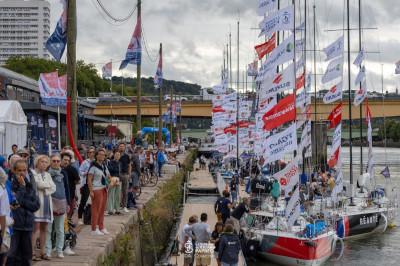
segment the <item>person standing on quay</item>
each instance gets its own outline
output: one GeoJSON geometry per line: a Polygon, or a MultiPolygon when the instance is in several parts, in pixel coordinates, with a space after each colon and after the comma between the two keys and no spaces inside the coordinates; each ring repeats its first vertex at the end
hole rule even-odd
{"type": "Polygon", "coordinates": [[[124,143],[120,143],[118,147],[118,150],[121,155],[120,160],[119,158],[120,166],[120,172],[121,192],[121,205],[123,209],[124,212],[128,213],[129,212],[128,208],[127,210],[128,198],[129,180],[131,176],[132,168],[130,158],[128,154],[126,152],[126,147],[124,143]]]}
{"type": "Polygon", "coordinates": [[[94,161],[95,149],[94,147],[90,147],[87,151],[87,156],[88,158],[84,160],[79,169],[81,181],[82,187],[81,185],[80,192],[81,196],[80,203],[78,209],[78,216],[79,220],[78,224],[82,225],[83,224],[84,224],[82,220],[84,210],[89,197],[89,190],[87,182],[87,173],[93,161],[94,161]]]}
{"type": "Polygon", "coordinates": [[[32,255],[33,251],[32,246],[32,235],[34,220],[34,213],[39,209],[40,205],[39,200],[33,187],[26,177],[28,167],[25,160],[19,160],[14,163],[13,168],[12,167],[13,172],[11,180],[12,188],[12,192],[15,198],[10,204],[10,207],[12,211],[12,216],[14,221],[13,228],[13,233],[11,237],[11,243],[9,253],[8,251],[6,266],[23,265],[31,265],[32,255]]]}
{"type": "Polygon", "coordinates": [[[88,172],[88,185],[92,202],[91,209],[91,221],[92,235],[105,235],[110,233],[104,227],[104,213],[106,208],[107,196],[107,186],[111,177],[109,172],[107,168],[104,163],[106,152],[104,149],[98,149],[95,155],[95,160],[90,168],[88,172]]]}
{"type": "Polygon", "coordinates": [[[35,247],[37,238],[39,237],[40,243],[40,257],[35,256],[37,255],[33,251],[33,260],[35,261],[43,259],[48,261],[48,258],[45,253],[46,236],[48,231],[48,224],[52,225],[53,219],[53,212],[51,196],[56,190],[56,186],[53,181],[51,175],[47,171],[50,164],[49,156],[43,155],[39,155],[36,159],[34,164],[36,169],[32,171],[37,187],[36,193],[39,199],[40,205],[39,211],[35,212],[35,222],[33,235],[32,240],[32,246],[35,247]]]}
{"type": "MultiPolygon", "coordinates": [[[[53,219],[54,229],[56,236],[56,250],[58,258],[64,258],[63,250],[64,244],[64,219],[69,207],[70,202],[69,201],[70,198],[69,193],[68,177],[65,171],[61,167],[61,159],[59,155],[52,155],[51,158],[50,167],[48,171],[49,172],[56,187],[55,191],[52,195],[53,219]]],[[[47,257],[51,257],[52,247],[52,240],[51,238],[53,230],[53,226],[50,224],[48,227],[48,231],[46,239],[46,253],[47,257]]],[[[69,156],[64,155],[62,159],[66,160],[71,158],[69,156]]]]}
{"type": "Polygon", "coordinates": [[[107,212],[109,215],[116,214],[120,214],[119,209],[120,205],[121,187],[120,178],[119,180],[120,174],[120,159],[121,155],[119,151],[115,151],[113,159],[109,161],[108,168],[111,176],[112,176],[108,192],[107,205],[107,212]]]}
{"type": "Polygon", "coordinates": [[[202,213],[200,216],[200,223],[196,223],[192,225],[192,230],[195,236],[196,240],[196,247],[200,252],[196,253],[196,266],[207,266],[211,264],[211,254],[207,253],[208,251],[208,244],[210,240],[211,232],[209,225],[207,223],[207,213],[202,213]]]}
{"type": "Polygon", "coordinates": [[[219,244],[218,261],[218,266],[238,266],[239,257],[239,253],[241,249],[240,242],[238,235],[234,233],[234,229],[232,225],[230,224],[226,224],[224,230],[224,232],[220,238],[219,244]]]}

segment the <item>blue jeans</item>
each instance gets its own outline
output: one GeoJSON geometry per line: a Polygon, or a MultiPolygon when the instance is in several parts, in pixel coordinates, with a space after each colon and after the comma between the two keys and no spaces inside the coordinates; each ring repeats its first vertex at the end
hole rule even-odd
{"type": "MultiPolygon", "coordinates": [[[[56,252],[59,253],[63,251],[64,243],[64,220],[65,214],[58,216],[54,216],[54,221],[53,219],[54,226],[54,230],[56,234],[56,252]]],[[[46,238],[46,253],[47,255],[51,255],[52,247],[52,241],[51,239],[53,226],[50,222],[48,225],[48,230],[46,238]]]]}
{"type": "Polygon", "coordinates": [[[232,204],[233,203],[237,201],[237,191],[231,191],[232,204]]]}
{"type": "Polygon", "coordinates": [[[221,261],[221,265],[224,266],[238,266],[238,263],[230,264],[222,262],[221,261]]]}
{"type": "Polygon", "coordinates": [[[162,168],[164,164],[165,163],[158,163],[158,173],[160,178],[162,175],[162,168]]]}

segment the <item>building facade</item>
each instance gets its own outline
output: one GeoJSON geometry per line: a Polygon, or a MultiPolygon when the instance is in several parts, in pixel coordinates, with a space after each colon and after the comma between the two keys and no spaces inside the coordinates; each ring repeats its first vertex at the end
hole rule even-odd
{"type": "Polygon", "coordinates": [[[50,34],[50,3],[46,0],[0,0],[0,65],[4,65],[7,59],[13,56],[32,57],[50,59],[49,54],[45,46],[45,44],[50,34]]]}

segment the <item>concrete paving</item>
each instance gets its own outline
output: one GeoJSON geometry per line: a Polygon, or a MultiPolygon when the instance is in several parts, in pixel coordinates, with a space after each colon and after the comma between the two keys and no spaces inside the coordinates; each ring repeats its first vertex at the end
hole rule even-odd
{"type": "MultiPolygon", "coordinates": [[[[51,266],[84,265],[91,266],[98,265],[99,259],[103,258],[109,255],[114,249],[117,237],[124,234],[128,231],[130,225],[137,221],[138,214],[138,210],[133,210],[128,213],[124,213],[121,215],[105,216],[105,228],[111,233],[106,236],[92,236],[90,225],[83,225],[78,228],[78,238],[76,247],[74,249],[77,255],[66,256],[62,259],[56,258],[54,252],[50,261],[41,261],[33,263],[36,266],[51,266]]],[[[172,178],[174,171],[170,171],[174,167],[167,166],[168,169],[162,179],[160,179],[156,187],[143,187],[141,195],[137,201],[138,207],[141,208],[153,197],[161,186],[168,180],[172,178]]],[[[177,159],[182,163],[185,159],[185,155],[177,155],[177,159]]]]}

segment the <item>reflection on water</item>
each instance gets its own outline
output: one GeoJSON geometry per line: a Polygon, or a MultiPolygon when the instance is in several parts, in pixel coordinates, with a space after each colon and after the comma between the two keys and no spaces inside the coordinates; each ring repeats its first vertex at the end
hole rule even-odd
{"type": "MultiPolygon", "coordinates": [[[[400,228],[389,229],[383,234],[376,234],[363,239],[358,240],[346,241],[343,256],[341,260],[336,262],[329,262],[324,265],[328,266],[349,265],[354,266],[399,265],[400,263],[400,254],[398,251],[400,248],[400,228]]],[[[379,174],[386,164],[389,165],[391,176],[390,180],[394,186],[400,188],[400,149],[396,148],[387,148],[385,153],[385,148],[374,148],[375,174],[378,184],[384,184],[385,179],[379,174]]],[[[360,147],[353,147],[353,171],[355,178],[358,174],[360,165],[360,147]]],[[[349,165],[349,147],[343,147],[344,175],[348,179],[349,165]]],[[[255,263],[248,263],[249,266],[273,266],[273,263],[259,261],[255,263]]],[[[363,148],[364,168],[366,167],[367,158],[367,148],[363,148]]],[[[400,225],[400,221],[397,217],[397,224],[400,225]]]]}

